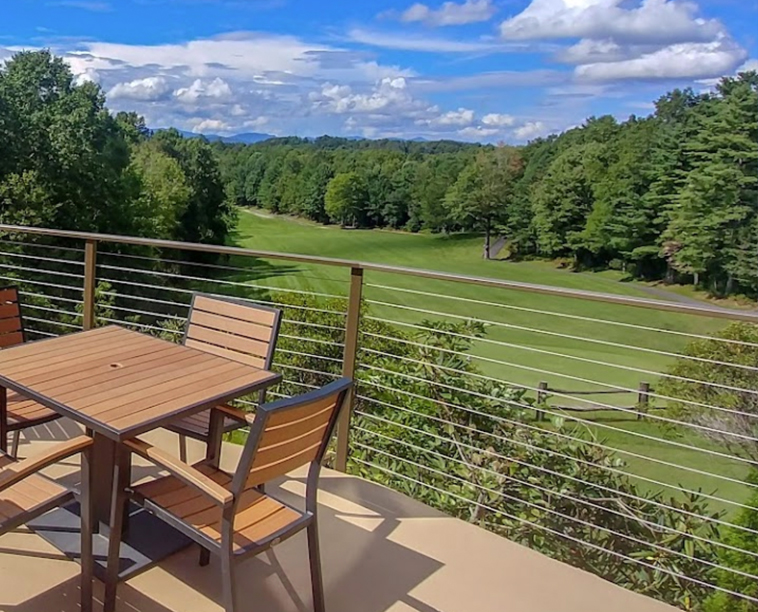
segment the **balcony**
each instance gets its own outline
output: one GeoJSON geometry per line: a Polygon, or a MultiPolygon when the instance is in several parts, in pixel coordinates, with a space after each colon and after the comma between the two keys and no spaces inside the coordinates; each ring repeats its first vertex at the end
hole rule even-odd
{"type": "MultiPolygon", "coordinates": [[[[606,612],[613,609],[628,612],[663,612],[671,608],[544,556],[366,480],[327,470],[322,478],[321,513],[320,521],[328,608],[333,612],[383,612],[387,611],[450,612],[500,612],[505,609],[523,612],[606,612]]],[[[45,541],[24,529],[0,539],[0,609],[5,612],[78,611],[78,567],[45,541]]],[[[126,612],[221,612],[217,562],[203,569],[197,565],[197,550],[193,547],[126,583],[119,590],[120,609],[126,612]]],[[[310,586],[303,533],[277,547],[273,553],[247,562],[239,569],[240,601],[249,603],[249,609],[288,612],[309,610],[310,586]]],[[[47,426],[34,433],[33,442],[21,445],[21,453],[29,456],[51,440],[70,436],[76,429],[69,423],[47,426]]],[[[276,494],[295,503],[305,487],[301,475],[296,473],[279,485],[276,494]]],[[[48,474],[68,484],[76,484],[77,465],[72,462],[48,474]]],[[[147,436],[153,442],[175,453],[178,440],[170,433],[147,436]]],[[[231,468],[238,457],[239,446],[227,444],[224,450],[224,463],[231,468]]],[[[146,463],[136,463],[134,471],[149,479],[154,472],[146,463]]],[[[190,457],[202,458],[201,446],[190,447],[190,457]]],[[[96,598],[102,597],[102,586],[96,583],[96,598]]]]}
{"type": "MultiPolygon", "coordinates": [[[[731,566],[723,551],[758,557],[758,551],[726,534],[753,532],[739,517],[752,512],[753,432],[735,426],[756,417],[745,409],[758,393],[752,351],[758,344],[738,323],[758,323],[756,313],[699,305],[687,300],[653,301],[625,288],[606,294],[297,255],[0,225],[0,283],[20,286],[29,340],[37,340],[113,322],[178,341],[193,290],[231,296],[281,307],[285,315],[274,366],[286,379],[270,396],[290,396],[321,385],[344,373],[358,380],[352,412],[343,420],[322,483],[322,540],[328,608],[333,612],[511,610],[525,612],[698,610],[714,595],[752,602],[758,600],[722,576],[755,579],[749,568],[731,566]],[[693,346],[713,346],[721,352],[693,354],[693,346]]],[[[0,611],[76,610],[76,567],[33,534],[19,532],[0,540],[0,611]]],[[[196,551],[188,549],[125,584],[120,609],[150,612],[220,610],[217,567],[198,568],[196,551]]],[[[297,537],[244,567],[241,600],[260,610],[309,610],[310,594],[303,538],[297,537]]],[[[30,455],[47,442],[74,434],[71,424],[45,426],[22,443],[21,455],[30,455]]],[[[284,497],[302,495],[302,478],[297,473],[279,485],[284,497]]],[[[178,447],[171,434],[159,433],[153,440],[173,453],[178,447]]],[[[228,441],[224,459],[232,463],[240,447],[228,441]]],[[[70,480],[77,466],[70,465],[56,476],[70,480]]],[[[143,465],[139,476],[152,476],[143,465]]]]}

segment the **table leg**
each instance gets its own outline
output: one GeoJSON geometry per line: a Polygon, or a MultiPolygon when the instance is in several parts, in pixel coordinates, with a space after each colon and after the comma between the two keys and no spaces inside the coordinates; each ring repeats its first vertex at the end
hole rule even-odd
{"type": "MultiPolygon", "coordinates": [[[[92,492],[95,524],[110,525],[111,515],[114,471],[116,466],[116,455],[120,446],[117,442],[96,433],[94,437],[92,466],[94,486],[92,492]]],[[[126,462],[125,469],[121,470],[120,475],[121,482],[127,486],[130,467],[129,457],[123,460],[126,462]]]]}

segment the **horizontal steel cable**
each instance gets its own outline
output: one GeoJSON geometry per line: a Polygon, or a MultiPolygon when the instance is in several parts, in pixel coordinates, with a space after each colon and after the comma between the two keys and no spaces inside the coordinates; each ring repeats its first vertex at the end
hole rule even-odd
{"type": "Polygon", "coordinates": [[[410,327],[414,329],[461,338],[474,342],[480,342],[556,357],[606,367],[645,374],[654,377],[660,377],[738,392],[745,392],[749,394],[758,394],[758,391],[750,389],[684,377],[667,373],[647,370],[630,366],[596,360],[523,345],[515,344],[484,337],[476,337],[440,329],[429,328],[421,325],[397,321],[387,320],[369,316],[365,318],[404,327],[410,327]]]}
{"type": "Polygon", "coordinates": [[[54,245],[48,245],[37,243],[23,242],[4,239],[0,239],[0,244],[4,243],[17,245],[26,247],[30,247],[43,249],[65,251],[71,252],[84,253],[84,249],[82,248],[67,247],[54,245]]]}
{"type": "MultiPolygon", "coordinates": [[[[446,496],[458,499],[462,501],[516,521],[539,529],[598,551],[644,567],[709,588],[730,594],[746,600],[758,603],[758,599],[708,583],[692,577],[669,570],[636,558],[629,557],[617,552],[558,531],[515,515],[491,507],[478,501],[470,500],[449,491],[446,491],[396,472],[386,467],[356,458],[350,458],[356,463],[370,467],[413,483],[419,486],[433,490],[446,496]]],[[[502,529],[503,525],[492,524],[497,527],[502,529]]]]}
{"type": "Polygon", "coordinates": [[[38,310],[75,317],[81,317],[81,313],[72,312],[43,306],[36,305],[32,303],[25,302],[23,305],[23,310],[38,310]]]}
{"type": "MultiPolygon", "coordinates": [[[[573,458],[553,450],[546,450],[541,447],[509,439],[487,431],[473,428],[393,404],[371,397],[359,394],[357,398],[391,409],[440,422],[448,426],[457,427],[500,440],[508,441],[532,450],[568,459],[621,476],[635,479],[667,489],[672,489],[692,495],[698,495],[715,502],[728,504],[741,508],[752,510],[753,506],[740,502],[661,481],[606,465],[596,464],[573,458]]],[[[435,402],[454,410],[458,410],[491,419],[495,422],[524,428],[539,434],[598,448],[610,453],[627,455],[634,458],[681,470],[681,465],[650,457],[624,449],[608,446],[598,442],[535,426],[525,422],[508,419],[499,415],[492,415],[439,400],[435,402]]],[[[666,509],[675,510],[673,507],[657,502],[650,502],[666,509]]],[[[527,410],[529,405],[510,402],[518,407],[522,406],[527,410]]],[[[613,489],[608,489],[621,495],[629,495],[613,489]]],[[[630,496],[639,501],[643,501],[642,497],[630,496]]]]}
{"type": "Polygon", "coordinates": [[[717,360],[637,346],[618,343],[593,338],[589,338],[512,324],[493,321],[476,317],[450,314],[436,311],[421,309],[403,305],[374,301],[367,301],[372,304],[417,312],[466,321],[472,321],[492,326],[561,338],[583,342],[587,342],[615,348],[619,348],[642,352],[680,359],[684,359],[727,367],[732,367],[758,373],[758,367],[743,364],[739,364],[717,360]]]}
{"type": "Polygon", "coordinates": [[[102,264],[98,264],[97,268],[105,270],[148,274],[164,278],[178,279],[199,282],[204,282],[253,289],[263,289],[276,292],[312,295],[324,298],[346,300],[345,296],[338,296],[330,294],[320,293],[309,291],[292,289],[255,284],[193,276],[148,270],[143,270],[102,264]]]}
{"type": "Polygon", "coordinates": [[[28,280],[29,279],[22,279],[0,275],[0,279],[7,280],[20,285],[33,285],[46,287],[50,287],[58,289],[77,291],[83,294],[83,286],[65,285],[28,280]]]}
{"type": "MultiPolygon", "coordinates": [[[[752,579],[758,579],[758,576],[701,559],[694,558],[682,552],[625,534],[620,533],[597,524],[563,514],[547,506],[543,506],[519,497],[506,494],[460,477],[417,462],[358,442],[351,443],[368,451],[384,455],[402,463],[406,463],[422,469],[428,470],[441,476],[518,503],[523,504],[585,526],[598,529],[610,534],[615,535],[657,550],[694,560],[713,568],[728,571],[752,579]]],[[[485,473],[544,492],[551,496],[557,495],[564,499],[627,519],[644,525],[652,531],[661,531],[682,536],[711,545],[722,545],[719,541],[700,537],[696,534],[679,531],[656,522],[650,521],[636,515],[600,505],[591,501],[537,485],[514,477],[483,469],[485,473]]],[[[373,434],[385,439],[457,464],[469,468],[479,468],[436,452],[413,445],[404,443],[391,437],[367,430],[358,428],[358,430],[368,434],[373,434]]],[[[735,552],[758,556],[758,554],[744,549],[726,545],[735,552]]]]}
{"type": "MultiPolygon", "coordinates": [[[[319,308],[288,304],[269,300],[255,300],[237,296],[233,296],[235,299],[253,304],[270,305],[278,306],[284,310],[289,309],[302,310],[323,313],[342,317],[346,316],[346,312],[329,310],[319,308]]],[[[101,280],[112,283],[138,287],[178,293],[185,295],[195,295],[196,291],[178,288],[158,285],[146,285],[143,283],[139,283],[108,278],[102,278],[101,280]]],[[[103,292],[104,295],[114,296],[123,298],[161,303],[189,308],[189,303],[177,302],[173,302],[140,296],[115,292],[103,292]]],[[[230,297],[226,295],[213,293],[203,292],[214,297],[230,297]]]]}
{"type": "Polygon", "coordinates": [[[50,300],[60,301],[79,305],[83,305],[83,301],[74,299],[57,296],[55,296],[24,291],[19,291],[19,295],[26,297],[44,298],[50,300]]]}
{"type": "MultiPolygon", "coordinates": [[[[699,424],[686,422],[628,408],[610,405],[595,401],[588,400],[552,390],[551,395],[588,403],[601,409],[612,410],[659,421],[717,434],[751,442],[758,442],[758,438],[726,430],[721,430],[699,424]]],[[[469,390],[426,379],[402,372],[383,369],[377,366],[365,364],[359,364],[363,367],[406,378],[454,391],[460,391],[486,399],[497,400],[495,397],[469,390]]],[[[524,385],[519,385],[523,389],[538,391],[540,389],[524,385]]]]}
{"type": "MultiPolygon", "coordinates": [[[[185,260],[178,260],[162,257],[155,257],[141,256],[122,253],[108,252],[101,254],[107,257],[124,258],[153,262],[158,261],[165,263],[173,264],[190,267],[198,267],[237,272],[248,273],[254,273],[256,269],[249,267],[241,267],[201,262],[193,262],[185,260]]],[[[299,274],[299,278],[304,278],[318,280],[326,280],[332,282],[338,282],[348,284],[350,280],[299,274]]],[[[265,259],[259,256],[247,256],[253,259],[265,259]]]]}
{"type": "MultiPolygon", "coordinates": [[[[640,389],[635,389],[584,378],[529,366],[525,366],[511,362],[480,357],[472,354],[395,338],[394,341],[403,342],[426,349],[438,351],[469,359],[481,359],[489,362],[534,372],[549,376],[554,376],[585,383],[606,387],[614,390],[613,392],[623,392],[637,395],[640,389]]],[[[658,399],[677,402],[684,404],[752,418],[758,418],[758,414],[726,408],[657,393],[652,390],[647,390],[644,395],[658,399]]],[[[498,383],[529,390],[531,388],[487,375],[459,370],[438,364],[434,364],[434,367],[479,379],[498,383]]],[[[580,395],[591,395],[609,393],[604,391],[592,392],[576,392],[569,390],[548,389],[537,389],[549,394],[568,395],[573,399],[580,395]]],[[[360,351],[410,362],[416,363],[416,360],[372,349],[360,348],[360,351]]],[[[579,400],[589,403],[594,404],[593,400],[579,400]]],[[[392,337],[382,336],[391,341],[392,337]]]]}
{"type": "Polygon", "coordinates": [[[58,321],[51,320],[47,319],[42,319],[30,316],[24,316],[24,321],[32,321],[40,323],[73,329],[79,330],[83,329],[81,325],[75,325],[58,321]]]}
{"type": "MultiPolygon", "coordinates": [[[[706,453],[733,460],[740,460],[753,466],[753,462],[738,457],[687,445],[670,440],[666,440],[631,430],[618,429],[598,422],[585,421],[569,415],[554,413],[542,409],[543,411],[563,418],[576,420],[592,426],[605,427],[611,430],[654,441],[666,443],[689,450],[701,451],[706,453]]],[[[707,476],[757,489],[758,485],[726,476],[676,464],[668,465],[703,476],[707,476]]],[[[394,393],[398,393],[426,401],[445,405],[445,402],[400,389],[385,386],[374,381],[363,379],[360,384],[365,384],[394,393]]],[[[503,398],[496,398],[501,403],[521,407],[525,405],[503,398]]]]}
{"type": "Polygon", "coordinates": [[[451,294],[440,294],[404,288],[392,287],[378,284],[366,283],[366,287],[395,291],[435,298],[441,298],[470,303],[542,315],[594,323],[597,323],[659,333],[712,341],[758,348],[758,344],[744,341],[665,329],[603,319],[582,316],[530,308],[521,307],[504,303],[468,298],[451,294]]]}
{"type": "Polygon", "coordinates": [[[15,257],[25,259],[31,259],[35,261],[41,261],[81,266],[85,266],[83,261],[50,258],[33,255],[21,254],[23,253],[6,252],[0,251],[0,256],[15,257]]]}
{"type": "Polygon", "coordinates": [[[0,268],[31,272],[38,274],[42,274],[67,278],[84,279],[84,275],[44,269],[32,268],[21,266],[0,263],[0,268]]]}

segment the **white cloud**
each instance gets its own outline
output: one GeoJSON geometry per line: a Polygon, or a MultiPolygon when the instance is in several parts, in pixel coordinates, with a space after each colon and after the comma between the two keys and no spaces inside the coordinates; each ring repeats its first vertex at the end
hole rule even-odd
{"type": "Polygon", "coordinates": [[[192,128],[192,131],[202,134],[221,132],[228,132],[232,126],[221,120],[213,119],[204,119],[195,124],[192,128]]]}
{"type": "Polygon", "coordinates": [[[469,126],[457,131],[458,135],[468,140],[481,141],[488,139],[500,132],[500,130],[495,128],[487,128],[480,126],[469,126]]]}
{"type": "Polygon", "coordinates": [[[570,64],[601,63],[620,61],[644,52],[644,48],[637,52],[634,47],[628,46],[622,46],[610,39],[597,40],[589,39],[582,39],[577,43],[567,48],[560,51],[556,56],[559,61],[570,64]]]}
{"type": "Polygon", "coordinates": [[[749,59],[743,64],[737,68],[737,73],[741,72],[758,71],[758,59],[749,59]]]}
{"type": "MultiPolygon", "coordinates": [[[[459,108],[458,110],[445,112],[427,119],[418,119],[416,122],[417,125],[426,125],[434,127],[440,127],[453,126],[458,127],[469,126],[475,121],[475,113],[472,109],[459,108]]],[[[431,107],[427,109],[431,112],[439,112],[438,107],[431,107]]]]}
{"type": "MultiPolygon", "coordinates": [[[[119,83],[112,87],[108,93],[108,97],[112,99],[123,99],[147,101],[153,101],[162,99],[171,91],[171,87],[166,79],[160,76],[142,78],[129,82],[119,83]]],[[[79,77],[86,73],[80,73],[79,77]]]]}
{"type": "Polygon", "coordinates": [[[362,114],[383,115],[399,113],[406,116],[409,112],[421,110],[429,104],[415,99],[408,90],[406,78],[401,77],[391,78],[387,77],[378,82],[371,90],[364,92],[355,92],[351,86],[328,83],[323,85],[320,94],[313,91],[309,97],[318,109],[337,114],[362,114]]]}
{"type": "Polygon", "coordinates": [[[521,13],[504,21],[500,27],[502,37],[507,40],[581,39],[554,55],[559,62],[577,65],[574,75],[580,81],[608,82],[635,79],[706,79],[730,72],[748,55],[730,36],[721,22],[700,16],[698,5],[689,0],[533,0],[521,13]]]}
{"type": "Polygon", "coordinates": [[[218,77],[209,82],[205,82],[198,78],[188,87],[178,89],[174,92],[174,96],[182,103],[193,104],[203,99],[210,100],[229,100],[232,96],[232,91],[229,85],[222,79],[218,77]]]}
{"type": "Polygon", "coordinates": [[[348,32],[347,37],[350,42],[391,49],[433,53],[488,53],[503,52],[511,50],[510,46],[503,43],[495,42],[477,41],[414,35],[410,36],[402,33],[377,31],[360,28],[353,28],[348,32]]]}
{"type": "Polygon", "coordinates": [[[430,27],[459,25],[487,21],[495,14],[496,9],[491,0],[466,0],[461,4],[450,1],[444,2],[440,8],[435,10],[424,4],[416,3],[400,14],[400,20],[404,22],[420,22],[430,27]]]}
{"type": "Polygon", "coordinates": [[[739,63],[745,59],[747,54],[744,50],[729,40],[720,40],[707,43],[686,43],[671,45],[634,58],[612,62],[583,64],[577,67],[575,72],[578,79],[592,81],[608,81],[624,79],[701,79],[731,73],[739,63]]]}
{"type": "Polygon", "coordinates": [[[532,0],[531,4],[521,13],[503,22],[500,26],[501,35],[507,39],[529,40],[559,38],[613,39],[618,42],[645,44],[669,44],[685,42],[702,42],[711,40],[725,29],[718,20],[709,20],[699,17],[697,4],[686,0],[636,0],[632,8],[623,0],[532,0]]]}
{"type": "Polygon", "coordinates": [[[513,135],[520,140],[529,140],[546,135],[549,131],[546,125],[541,121],[530,121],[532,122],[527,122],[513,131],[513,135]]]}
{"type": "Polygon", "coordinates": [[[482,124],[496,128],[500,128],[512,126],[516,122],[516,118],[512,115],[504,114],[491,113],[482,117],[482,124]]]}

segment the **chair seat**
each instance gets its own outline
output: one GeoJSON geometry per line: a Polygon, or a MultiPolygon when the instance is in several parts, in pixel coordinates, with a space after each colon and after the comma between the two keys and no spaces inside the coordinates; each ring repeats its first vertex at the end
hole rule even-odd
{"type": "MultiPolygon", "coordinates": [[[[211,410],[204,410],[202,412],[178,419],[165,427],[175,433],[198,439],[203,441],[207,440],[210,433],[210,424],[211,410]]],[[[248,426],[246,422],[242,422],[230,417],[225,417],[222,430],[226,433],[248,426]]]]}
{"type": "Polygon", "coordinates": [[[9,390],[7,394],[7,414],[8,430],[11,431],[19,429],[23,429],[46,423],[61,417],[59,414],[33,400],[27,398],[13,391],[9,390]]]}
{"type": "MultiPolygon", "coordinates": [[[[170,475],[136,486],[133,490],[136,496],[153,505],[161,508],[195,528],[220,544],[221,534],[222,510],[207,497],[175,477],[170,475]]],[[[244,491],[241,497],[235,518],[234,552],[240,554],[251,548],[264,544],[280,531],[289,527],[305,516],[301,513],[260,492],[256,489],[251,488],[244,491]]],[[[226,488],[230,487],[232,476],[221,470],[199,462],[194,467],[226,488]]]]}
{"type": "MultiPolygon", "coordinates": [[[[71,491],[51,480],[34,473],[23,480],[0,492],[0,532],[5,531],[5,525],[12,522],[22,515],[34,515],[46,508],[54,507],[64,503],[66,497],[74,498],[71,491]]],[[[9,457],[0,453],[0,469],[15,461],[9,457]]]]}

